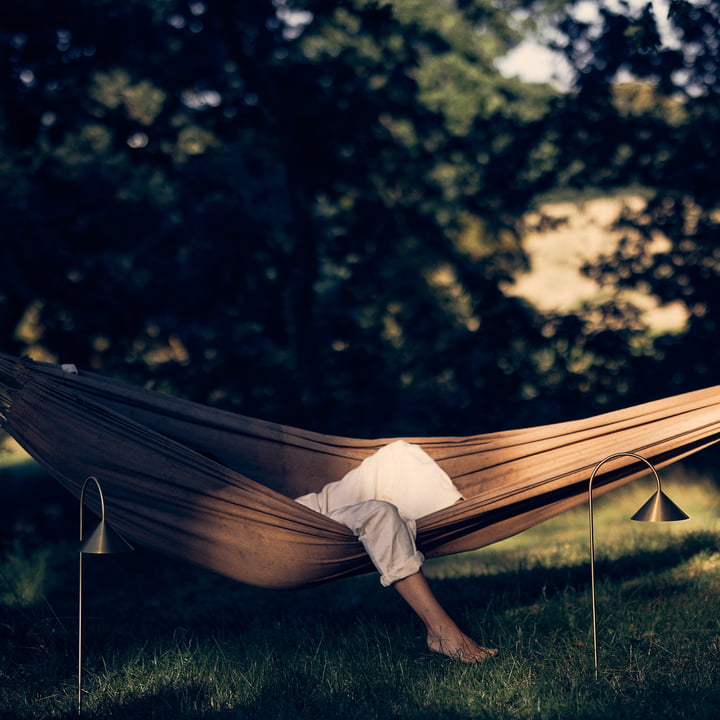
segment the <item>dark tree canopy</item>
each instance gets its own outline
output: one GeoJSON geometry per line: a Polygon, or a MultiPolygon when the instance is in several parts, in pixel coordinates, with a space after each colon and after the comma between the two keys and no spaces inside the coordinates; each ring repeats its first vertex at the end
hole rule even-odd
{"type": "Polygon", "coordinates": [[[4,351],[58,359],[249,414],[352,435],[466,433],[558,419],[713,383],[713,349],[701,356],[717,318],[716,284],[718,211],[710,174],[717,165],[718,83],[718,2],[671,2],[676,48],[661,45],[651,9],[600,9],[598,22],[580,22],[573,4],[547,0],[339,1],[237,0],[71,0],[61,3],[30,0],[0,8],[0,197],[4,220],[0,250],[0,338],[4,351]],[[600,308],[606,320],[591,327],[582,312],[548,318],[501,289],[528,263],[520,241],[523,215],[541,197],[568,190],[601,193],[641,185],[651,200],[640,214],[621,218],[628,232],[617,253],[587,271],[607,283],[640,287],[668,302],[680,298],[691,311],[687,333],[642,341],[635,309],[619,297],[600,308]],[[575,87],[564,91],[503,76],[496,61],[536,29],[552,28],[554,41],[578,73],[575,87]],[[656,253],[657,232],[669,238],[669,250],[656,253]]]}

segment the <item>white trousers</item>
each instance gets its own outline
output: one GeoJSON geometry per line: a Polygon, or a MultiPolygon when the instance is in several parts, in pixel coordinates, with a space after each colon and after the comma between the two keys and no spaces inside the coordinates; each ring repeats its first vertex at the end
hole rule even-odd
{"type": "Polygon", "coordinates": [[[380,583],[386,587],[401,579],[418,572],[424,561],[424,556],[415,547],[416,525],[415,520],[403,520],[396,506],[388,502],[379,500],[368,500],[331,511],[326,516],[347,526],[363,545],[373,564],[380,574],[380,583]]]}

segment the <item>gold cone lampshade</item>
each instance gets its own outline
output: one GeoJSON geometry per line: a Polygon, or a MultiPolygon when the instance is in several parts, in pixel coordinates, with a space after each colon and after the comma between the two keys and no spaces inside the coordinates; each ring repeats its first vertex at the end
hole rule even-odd
{"type": "Polygon", "coordinates": [[[114,530],[102,519],[98,525],[88,538],[81,543],[80,550],[81,553],[95,554],[108,554],[132,551],[132,546],[120,535],[114,530]]]}
{"type": "Polygon", "coordinates": [[[661,522],[676,521],[688,519],[689,516],[674,503],[662,490],[658,489],[648,500],[631,518],[631,520],[646,522],[661,522]]]}
{"type": "Polygon", "coordinates": [[[120,535],[107,524],[105,518],[105,503],[101,486],[96,477],[90,476],[86,480],[82,488],[80,500],[80,553],[93,554],[109,554],[121,552],[132,551],[133,547],[120,535]],[[99,524],[87,538],[83,538],[83,510],[87,488],[90,483],[94,483],[99,496],[101,513],[99,524]]]}

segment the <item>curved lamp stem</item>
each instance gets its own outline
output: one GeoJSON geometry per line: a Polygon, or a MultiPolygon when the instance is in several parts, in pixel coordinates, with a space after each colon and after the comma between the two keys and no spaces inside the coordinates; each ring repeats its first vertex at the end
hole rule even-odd
{"type": "Polygon", "coordinates": [[[588,491],[591,580],[592,625],[593,631],[594,659],[595,679],[598,680],[598,656],[595,578],[595,556],[593,506],[593,482],[600,467],[609,461],[621,457],[632,457],[646,464],[654,475],[657,487],[656,491],[646,503],[630,519],[648,522],[656,522],[682,520],[689,517],[672,502],[662,490],[659,476],[653,464],[640,455],[630,452],[620,452],[608,456],[596,465],[592,472],[589,480],[588,491]]]}

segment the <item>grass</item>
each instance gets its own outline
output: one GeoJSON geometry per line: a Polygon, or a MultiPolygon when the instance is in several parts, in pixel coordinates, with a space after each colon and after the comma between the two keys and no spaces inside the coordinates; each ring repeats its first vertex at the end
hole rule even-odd
{"type": "MultiPolygon", "coordinates": [[[[597,577],[600,678],[596,683],[593,672],[586,509],[581,508],[516,537],[480,551],[427,562],[426,569],[437,595],[462,626],[481,642],[500,646],[500,658],[470,668],[425,652],[420,624],[392,591],[382,589],[374,576],[358,577],[303,591],[275,592],[246,587],[210,573],[145,552],[85,559],[84,708],[89,717],[158,719],[303,718],[485,718],[489,719],[600,718],[715,718],[720,691],[717,669],[720,662],[720,493],[715,484],[685,471],[664,471],[664,488],[694,518],[684,523],[651,527],[625,520],[653,490],[649,479],[596,500],[597,577]]],[[[61,497],[36,469],[19,463],[0,470],[3,486],[14,500],[14,514],[4,505],[0,585],[0,717],[9,719],[77,717],[77,605],[76,504],[61,497]],[[49,509],[31,513],[27,507],[47,495],[49,509]]]]}

